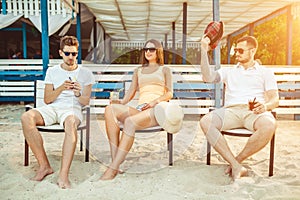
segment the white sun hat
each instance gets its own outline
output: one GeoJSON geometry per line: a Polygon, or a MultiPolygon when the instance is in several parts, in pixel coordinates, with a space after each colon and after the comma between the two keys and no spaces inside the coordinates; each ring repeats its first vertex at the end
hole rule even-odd
{"type": "Polygon", "coordinates": [[[156,120],[161,127],[165,130],[170,133],[176,133],[181,129],[183,121],[184,115],[182,108],[177,104],[164,101],[162,102],[161,102],[154,107],[154,112],[156,120]]]}

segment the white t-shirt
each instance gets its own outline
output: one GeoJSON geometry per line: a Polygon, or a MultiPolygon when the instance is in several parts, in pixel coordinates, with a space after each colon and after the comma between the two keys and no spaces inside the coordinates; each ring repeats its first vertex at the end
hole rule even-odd
{"type": "Polygon", "coordinates": [[[266,91],[271,90],[278,90],[276,79],[274,74],[272,70],[265,67],[260,66],[256,61],[254,66],[246,70],[242,66],[238,65],[234,67],[227,67],[219,69],[218,72],[221,78],[221,82],[224,82],[226,87],[225,98],[225,106],[237,104],[248,104],[248,100],[253,100],[255,97],[257,101],[264,103],[265,101],[264,95],[266,91]]]}
{"type": "MultiPolygon", "coordinates": [[[[60,65],[55,65],[57,66],[49,67],[46,73],[45,80],[45,84],[53,84],[54,88],[55,89],[62,85],[63,84],[65,80],[69,80],[69,76],[72,80],[73,81],[78,81],[82,88],[82,91],[86,85],[94,84],[95,80],[93,75],[91,71],[86,68],[79,65],[77,69],[73,71],[68,71],[63,69],[60,65]]],[[[73,91],[71,90],[64,90],[57,98],[56,100],[51,103],[52,106],[63,107],[63,108],[74,107],[81,107],[81,105],[78,100],[75,96],[73,91]]]]}

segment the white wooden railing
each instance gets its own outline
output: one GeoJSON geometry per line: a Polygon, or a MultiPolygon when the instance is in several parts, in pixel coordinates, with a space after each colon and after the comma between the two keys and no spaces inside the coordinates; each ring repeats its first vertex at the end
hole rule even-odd
{"type": "MultiPolygon", "coordinates": [[[[6,11],[7,13],[11,13],[16,16],[20,14],[23,14],[26,19],[30,15],[32,15],[39,16],[41,12],[40,1],[41,0],[2,0],[6,2],[6,11]]],[[[47,0],[48,2],[48,13],[52,15],[61,14],[62,14],[64,18],[67,14],[72,14],[76,17],[76,12],[78,9],[78,4],[76,1],[68,0],[47,0]]],[[[3,13],[3,9],[2,7],[1,13],[3,13]]]]}

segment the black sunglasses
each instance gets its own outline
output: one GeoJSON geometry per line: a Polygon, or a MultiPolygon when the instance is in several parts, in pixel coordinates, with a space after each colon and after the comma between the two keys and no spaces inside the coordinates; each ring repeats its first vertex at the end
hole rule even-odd
{"type": "Polygon", "coordinates": [[[73,57],[74,56],[75,56],[79,53],[77,52],[64,52],[63,50],[63,52],[65,56],[69,56],[71,53],[73,57]]]}
{"type": "Polygon", "coordinates": [[[237,53],[242,54],[246,51],[251,50],[251,48],[249,49],[235,48],[234,47],[234,51],[235,53],[239,52],[237,53]]]}
{"type": "Polygon", "coordinates": [[[146,48],[146,47],[142,49],[146,52],[149,50],[152,54],[153,53],[156,51],[156,48],[152,47],[153,48],[146,48]]]}

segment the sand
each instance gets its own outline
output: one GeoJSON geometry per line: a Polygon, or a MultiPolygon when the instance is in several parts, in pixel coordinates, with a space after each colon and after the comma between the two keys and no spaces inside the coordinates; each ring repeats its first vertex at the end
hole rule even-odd
{"type": "MultiPolygon", "coordinates": [[[[212,165],[206,166],[205,148],[206,140],[199,126],[199,116],[186,116],[182,130],[174,136],[174,166],[168,166],[168,153],[166,149],[166,133],[162,132],[158,133],[138,134],[133,147],[122,167],[125,173],[118,175],[113,181],[98,181],[110,161],[109,149],[104,130],[104,122],[102,117],[92,117],[91,149],[90,162],[84,162],[84,152],[79,152],[79,144],[76,149],[70,172],[70,178],[73,188],[62,190],[56,185],[61,157],[61,147],[64,135],[63,133],[43,133],[45,148],[51,165],[55,173],[48,176],[41,182],[31,181],[30,178],[34,176],[38,166],[36,160],[30,150],[30,163],[28,167],[23,166],[24,154],[24,141],[20,121],[20,117],[24,110],[23,105],[8,104],[0,106],[0,199],[115,199],[206,199],[300,199],[300,122],[287,119],[278,119],[278,128],[276,134],[274,177],[268,177],[269,153],[269,145],[245,161],[244,166],[249,169],[249,176],[233,182],[230,177],[224,174],[227,165],[220,155],[212,150],[212,165]]],[[[229,145],[234,153],[240,151],[247,139],[235,137],[226,137],[229,145]]]]}

